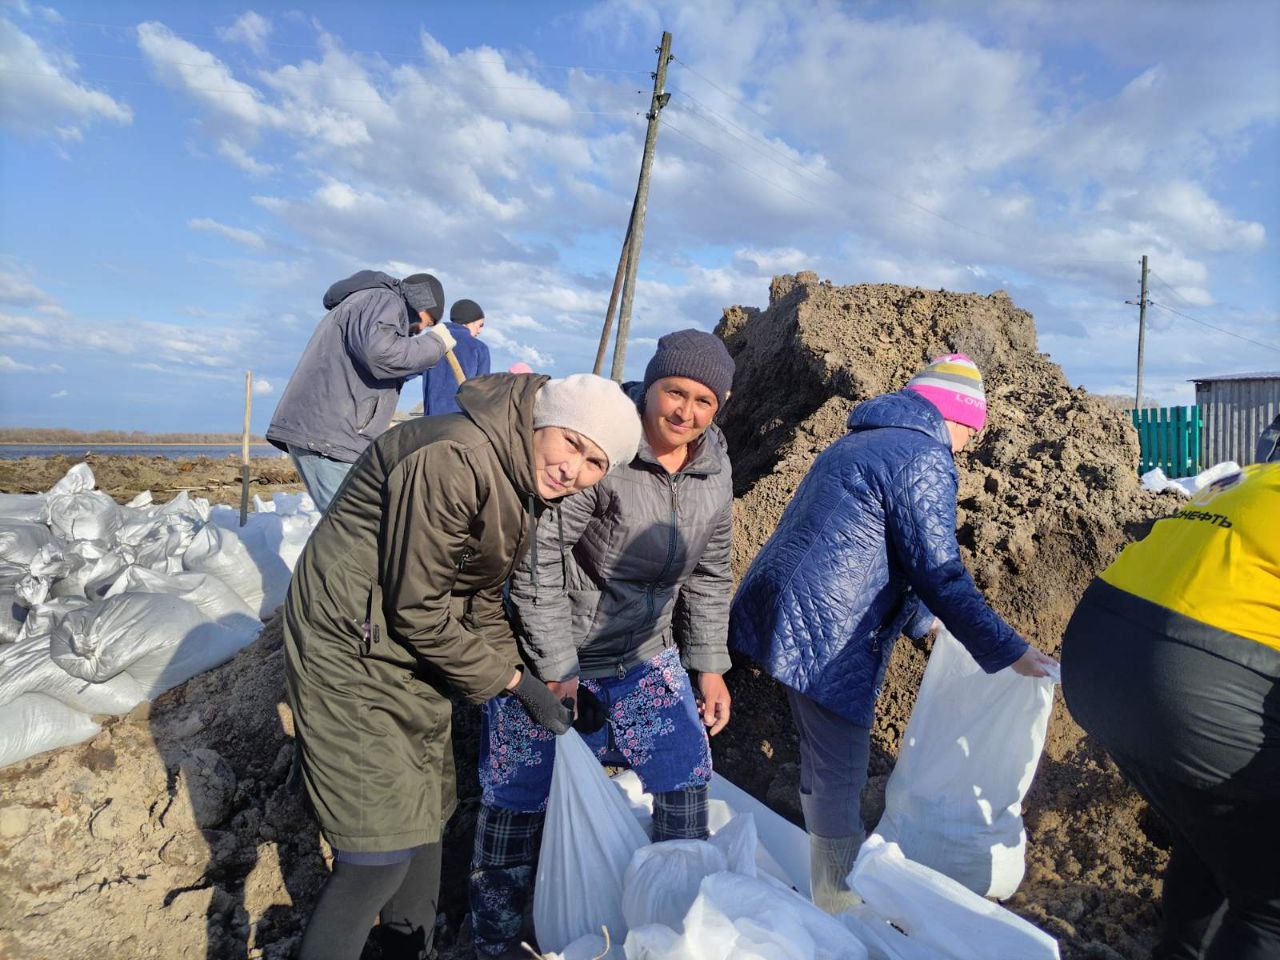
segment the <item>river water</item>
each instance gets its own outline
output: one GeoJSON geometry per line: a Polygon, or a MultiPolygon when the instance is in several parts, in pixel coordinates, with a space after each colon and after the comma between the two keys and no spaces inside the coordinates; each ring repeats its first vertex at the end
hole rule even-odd
{"type": "MultiPolygon", "coordinates": [[[[90,444],[0,444],[0,459],[15,459],[23,457],[47,457],[63,455],[71,457],[82,457],[87,453],[103,456],[112,455],[123,456],[164,457],[172,459],[185,459],[203,457],[218,459],[233,456],[239,459],[241,445],[175,444],[157,445],[135,444],[90,444]]],[[[266,457],[285,456],[280,450],[269,444],[250,444],[249,451],[251,457],[266,457]]]]}

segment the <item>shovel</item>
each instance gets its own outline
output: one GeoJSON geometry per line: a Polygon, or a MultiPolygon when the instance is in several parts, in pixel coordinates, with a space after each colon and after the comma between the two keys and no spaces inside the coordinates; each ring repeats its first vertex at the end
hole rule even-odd
{"type": "Polygon", "coordinates": [[[452,349],[446,351],[445,357],[459,386],[465,382],[466,377],[464,372],[452,349]]]}

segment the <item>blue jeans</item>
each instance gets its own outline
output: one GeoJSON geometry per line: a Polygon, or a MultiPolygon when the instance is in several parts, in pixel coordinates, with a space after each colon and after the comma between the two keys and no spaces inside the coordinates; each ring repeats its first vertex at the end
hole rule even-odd
{"type": "Polygon", "coordinates": [[[308,449],[289,446],[289,455],[302,479],[307,490],[319,511],[325,512],[345,479],[353,464],[332,459],[308,449]]]}
{"type": "Polygon", "coordinates": [[[861,793],[867,781],[870,744],[870,728],[857,725],[788,687],[787,694],[794,723],[798,731],[801,761],[800,780],[800,800],[807,830],[810,834],[829,839],[862,836],[865,830],[861,817],[861,793]]]}

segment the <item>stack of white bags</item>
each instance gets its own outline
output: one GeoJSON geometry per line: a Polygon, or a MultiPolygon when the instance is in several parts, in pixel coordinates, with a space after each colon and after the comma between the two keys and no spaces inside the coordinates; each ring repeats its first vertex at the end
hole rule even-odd
{"type": "Polygon", "coordinates": [[[238,511],[181,493],[169,503],[155,506],[148,491],[122,507],[95,486],[92,470],[82,462],[44,495],[0,495],[0,766],[92,737],[101,729],[93,716],[121,714],[231,657],[258,636],[262,621],[282,603],[294,564],[320,515],[307,495],[277,494],[270,503],[255,498],[255,510],[240,528],[238,511]]]}
{"type": "Polygon", "coordinates": [[[561,960],[1015,960],[1059,960],[1055,938],[988,899],[1010,897],[1023,879],[1026,838],[1020,808],[1042,753],[1052,702],[1053,679],[1022,678],[1008,670],[987,676],[948,631],[940,631],[886,793],[886,812],[861,851],[848,882],[862,903],[833,918],[809,901],[808,842],[803,832],[717,774],[710,785],[709,841],[648,842],[652,802],[632,772],[608,779],[585,743],[572,731],[559,739],[535,889],[534,920],[540,946],[561,960]]]}

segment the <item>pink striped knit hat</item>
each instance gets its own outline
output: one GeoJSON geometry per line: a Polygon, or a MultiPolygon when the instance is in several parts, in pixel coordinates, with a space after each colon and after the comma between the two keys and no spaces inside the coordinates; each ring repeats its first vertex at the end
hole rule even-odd
{"type": "Polygon", "coordinates": [[[968,426],[978,431],[984,427],[986,416],[986,401],[981,373],[971,359],[963,354],[952,354],[937,357],[909,381],[905,388],[920,393],[940,411],[944,419],[968,426]]]}

